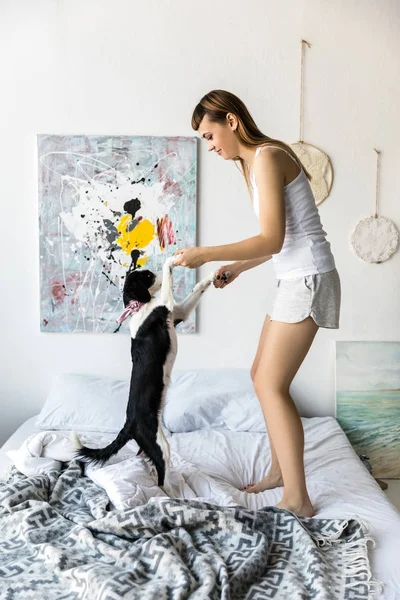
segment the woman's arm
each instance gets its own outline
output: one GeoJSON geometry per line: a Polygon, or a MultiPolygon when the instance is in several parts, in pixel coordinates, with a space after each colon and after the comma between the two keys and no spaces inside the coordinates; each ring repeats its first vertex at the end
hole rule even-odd
{"type": "Polygon", "coordinates": [[[259,210],[260,234],[236,243],[217,246],[185,248],[175,251],[175,266],[182,266],[190,268],[196,268],[207,262],[216,261],[235,261],[252,260],[279,253],[284,243],[285,229],[284,172],[279,155],[274,148],[267,151],[261,152],[254,161],[253,167],[257,184],[259,203],[259,210]]]}
{"type": "Polygon", "coordinates": [[[259,258],[247,260],[237,261],[225,264],[221,266],[216,270],[217,274],[222,276],[222,272],[229,271],[235,274],[235,277],[241,273],[245,271],[253,268],[271,259],[273,257],[270,255],[259,258]]]}
{"type": "Polygon", "coordinates": [[[251,269],[271,259],[273,255],[270,255],[259,258],[241,261],[237,261],[237,263],[235,263],[240,271],[241,272],[251,269]]]}
{"type": "Polygon", "coordinates": [[[271,237],[266,238],[262,234],[246,239],[240,242],[218,246],[209,246],[201,249],[202,258],[203,262],[221,261],[228,260],[252,260],[260,258],[268,254],[272,255],[277,253],[281,250],[281,245],[271,237]]]}
{"type": "Polygon", "coordinates": [[[231,263],[226,264],[218,268],[216,272],[217,277],[214,281],[214,287],[219,288],[223,288],[227,285],[231,283],[243,272],[250,269],[255,267],[267,261],[273,257],[269,255],[260,258],[240,261],[236,261],[231,263]]]}
{"type": "Polygon", "coordinates": [[[204,247],[205,261],[228,260],[251,260],[279,253],[283,245],[285,233],[284,173],[280,157],[276,150],[270,149],[266,152],[261,152],[254,161],[253,166],[257,184],[259,200],[259,208],[260,234],[236,243],[218,246],[204,247]]]}

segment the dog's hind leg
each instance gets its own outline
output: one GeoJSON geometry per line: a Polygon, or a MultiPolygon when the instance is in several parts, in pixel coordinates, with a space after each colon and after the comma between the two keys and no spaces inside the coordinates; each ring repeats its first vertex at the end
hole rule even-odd
{"type": "Polygon", "coordinates": [[[166,473],[170,468],[170,447],[163,430],[161,424],[158,425],[157,438],[157,442],[161,448],[162,450],[166,466],[166,473]]]}
{"type": "Polygon", "coordinates": [[[157,434],[157,443],[161,448],[164,459],[165,465],[165,477],[164,484],[162,487],[163,491],[171,498],[175,498],[175,495],[170,484],[171,478],[170,474],[171,470],[170,447],[167,439],[160,423],[159,424],[157,434]]]}
{"type": "Polygon", "coordinates": [[[158,481],[157,485],[161,488],[164,484],[165,480],[165,462],[162,450],[158,443],[156,443],[154,433],[149,431],[147,433],[136,431],[135,439],[140,448],[142,448],[145,454],[151,461],[154,465],[157,471],[158,481]]]}

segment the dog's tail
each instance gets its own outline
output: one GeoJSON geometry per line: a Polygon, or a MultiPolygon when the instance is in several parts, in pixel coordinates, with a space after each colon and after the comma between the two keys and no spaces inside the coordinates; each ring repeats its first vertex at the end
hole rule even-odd
{"type": "Polygon", "coordinates": [[[84,446],[75,432],[71,432],[70,437],[70,441],[75,451],[75,459],[88,463],[92,463],[97,465],[102,466],[126,444],[129,440],[134,439],[140,447],[137,455],[144,453],[154,465],[157,471],[158,479],[158,487],[164,486],[165,476],[165,462],[161,448],[156,441],[156,437],[149,432],[145,432],[136,428],[131,424],[128,426],[125,425],[118,435],[116,439],[104,448],[96,449],[89,448],[84,446]]]}
{"type": "Polygon", "coordinates": [[[96,464],[102,466],[126,444],[127,442],[135,437],[132,431],[132,425],[125,425],[116,438],[116,439],[104,448],[89,448],[83,445],[75,432],[71,432],[70,441],[75,451],[74,458],[83,462],[96,464]]]}

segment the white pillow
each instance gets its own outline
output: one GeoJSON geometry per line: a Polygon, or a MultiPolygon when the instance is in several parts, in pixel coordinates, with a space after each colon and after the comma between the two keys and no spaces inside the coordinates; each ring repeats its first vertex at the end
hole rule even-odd
{"type": "MultiPolygon", "coordinates": [[[[165,427],[171,432],[185,432],[212,427],[222,427],[237,431],[265,431],[264,417],[252,383],[249,370],[237,368],[219,369],[195,369],[172,372],[171,383],[167,391],[166,400],[162,420],[165,427]]],[[[73,374],[61,374],[54,377],[49,395],[35,423],[38,428],[44,430],[75,430],[81,432],[119,433],[125,421],[126,409],[129,396],[130,380],[116,380],[100,376],[73,374]]]]}
{"type": "Polygon", "coordinates": [[[180,371],[172,371],[171,384],[167,391],[165,407],[163,413],[163,423],[172,433],[185,432],[212,427],[226,427],[233,430],[245,431],[249,430],[266,432],[261,408],[254,390],[249,370],[240,368],[203,369],[180,371]]]}
{"type": "Polygon", "coordinates": [[[129,381],[116,380],[98,376],[71,374],[61,374],[53,378],[51,389],[43,407],[36,420],[35,425],[42,430],[72,430],[92,432],[115,433],[119,432],[125,421],[126,410],[129,394],[129,381]]]}
{"type": "Polygon", "coordinates": [[[235,431],[241,431],[266,432],[266,426],[264,417],[260,403],[254,391],[253,393],[242,397],[233,397],[229,403],[224,407],[221,413],[221,417],[228,429],[235,431]]]}

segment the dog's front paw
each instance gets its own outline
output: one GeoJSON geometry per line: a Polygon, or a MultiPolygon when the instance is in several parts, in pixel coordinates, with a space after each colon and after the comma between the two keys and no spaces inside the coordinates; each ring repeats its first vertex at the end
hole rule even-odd
{"type": "Polygon", "coordinates": [[[171,256],[166,259],[163,266],[164,269],[173,269],[176,257],[177,256],[171,256]]]}
{"type": "Polygon", "coordinates": [[[204,288],[206,288],[213,283],[216,279],[217,275],[217,271],[214,271],[212,272],[200,282],[200,285],[204,288]]]}
{"type": "Polygon", "coordinates": [[[194,291],[198,291],[199,290],[203,292],[204,291],[209,288],[209,286],[213,283],[216,278],[216,271],[212,272],[210,275],[206,277],[196,284],[194,291]]]}
{"type": "Polygon", "coordinates": [[[208,279],[211,282],[209,283],[213,283],[216,280],[217,276],[217,271],[214,271],[209,274],[208,279]]]}

